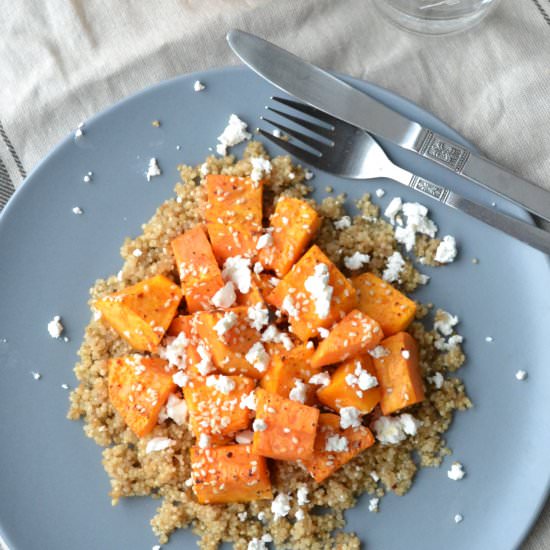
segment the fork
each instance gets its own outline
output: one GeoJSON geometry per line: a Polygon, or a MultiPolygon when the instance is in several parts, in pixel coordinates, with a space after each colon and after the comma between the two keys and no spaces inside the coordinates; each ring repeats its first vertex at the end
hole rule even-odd
{"type": "Polygon", "coordinates": [[[260,134],[292,155],[321,170],[346,178],[367,180],[377,178],[388,178],[409,187],[443,204],[467,214],[545,253],[550,255],[550,233],[528,223],[468,199],[452,191],[412,173],[394,164],[388,157],[376,140],[366,132],[308,105],[289,99],[273,96],[272,100],[311,118],[316,122],[269,106],[266,109],[309,131],[313,135],[309,135],[268,118],[261,116],[262,120],[308,147],[311,151],[262,129],[258,128],[260,134]]]}

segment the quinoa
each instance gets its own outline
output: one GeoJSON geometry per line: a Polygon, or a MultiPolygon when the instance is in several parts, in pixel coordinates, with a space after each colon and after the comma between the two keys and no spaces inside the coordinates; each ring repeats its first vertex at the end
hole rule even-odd
{"type": "MultiPolygon", "coordinates": [[[[150,437],[167,437],[176,442],[166,450],[146,454],[147,438],[137,438],[108,402],[107,359],[131,352],[130,347],[94,315],[86,328],[75,371],[80,384],[71,394],[68,419],[83,419],[85,433],[104,449],[103,464],[111,483],[111,498],[114,506],[122,497],[149,495],[162,501],[150,525],[163,545],[175,529],[191,527],[200,538],[199,547],[204,550],[215,550],[223,541],[232,542],[236,550],[246,550],[249,540],[270,533],[276,548],[357,550],[360,546],[359,538],[353,533],[339,532],[345,525],[343,512],[354,506],[363,492],[381,498],[388,490],[403,496],[411,486],[418,467],[439,466],[444,456],[450,454],[443,437],[451,422],[454,411],[472,407],[462,382],[451,374],[463,364],[465,358],[459,343],[444,352],[433,345],[442,336],[427,326],[432,306],[419,304],[416,319],[408,329],[418,342],[420,362],[426,393],[425,401],[406,410],[421,422],[416,435],[396,445],[376,444],[353,459],[322,483],[316,483],[303,468],[294,463],[277,461],[271,463],[271,476],[274,492],[291,494],[291,511],[286,517],[274,518],[270,501],[262,500],[245,504],[207,505],[198,504],[186,482],[191,474],[189,451],[195,440],[188,428],[169,421],[155,427],[150,437]],[[298,487],[307,487],[309,502],[298,507],[296,493],[298,487]],[[429,380],[437,372],[447,376],[439,389],[429,380]],[[380,478],[375,483],[371,472],[380,478]]],[[[251,173],[250,157],[268,156],[260,143],[251,141],[240,161],[231,156],[207,158],[204,164],[196,167],[178,166],[181,180],[175,187],[176,197],[162,204],[136,239],[126,239],[121,249],[123,264],[121,271],[105,280],[98,280],[90,290],[90,302],[153,275],[162,274],[177,282],[177,274],[170,250],[170,240],[201,221],[205,198],[203,179],[206,173],[245,176],[251,173]]],[[[343,259],[357,251],[370,255],[369,271],[381,276],[388,257],[398,249],[391,225],[380,218],[379,209],[366,194],[357,204],[358,212],[345,229],[336,229],[333,222],[345,215],[345,196],[328,197],[319,205],[307,197],[311,190],[306,183],[304,169],[294,165],[288,155],[272,158],[272,171],[264,189],[264,211],[267,217],[273,211],[275,199],[282,194],[307,200],[323,215],[323,222],[316,242],[347,276],[353,274],[344,267],[343,259]]],[[[410,260],[406,259],[397,287],[409,294],[420,282],[419,274],[410,260]]],[[[415,252],[431,264],[439,241],[422,236],[418,241],[415,252]]]]}

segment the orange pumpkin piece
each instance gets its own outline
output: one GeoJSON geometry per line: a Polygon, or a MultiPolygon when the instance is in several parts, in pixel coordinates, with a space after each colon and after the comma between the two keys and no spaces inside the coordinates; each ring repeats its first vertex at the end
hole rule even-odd
{"type": "Polygon", "coordinates": [[[224,285],[220,270],[208,239],[204,225],[197,225],[174,239],[171,244],[179,274],[180,282],[186,300],[188,311],[192,313],[197,311],[213,309],[211,299],[217,291],[221,289],[224,285]]]}
{"type": "Polygon", "coordinates": [[[273,214],[270,219],[271,233],[273,244],[260,250],[259,260],[266,269],[273,270],[278,277],[283,277],[290,270],[292,266],[299,258],[318,232],[321,223],[321,219],[316,210],[303,200],[283,196],[278,201],[273,214]]]}
{"type": "Polygon", "coordinates": [[[110,326],[136,350],[154,352],[176,314],[182,295],[181,289],[166,277],[161,275],[157,275],[95,301],[93,305],[102,315],[102,319],[110,326]]]}
{"type": "Polygon", "coordinates": [[[390,284],[370,273],[364,273],[352,279],[352,283],[357,291],[359,302],[358,308],[364,313],[374,319],[380,324],[385,335],[390,336],[407,328],[415,317],[416,311],[416,304],[390,284]]]}
{"type": "Polygon", "coordinates": [[[260,381],[260,386],[268,392],[273,393],[288,398],[292,389],[300,382],[305,383],[305,389],[306,397],[305,404],[312,405],[316,400],[314,386],[307,384],[308,380],[319,370],[311,366],[311,358],[314,352],[314,348],[302,344],[289,351],[282,349],[274,353],[268,370],[260,381]]]}
{"type": "Polygon", "coordinates": [[[258,388],[256,392],[256,418],[254,422],[253,451],[259,455],[279,460],[288,460],[292,461],[309,458],[313,452],[319,414],[318,409],[279,396],[258,388]]]}
{"type": "Polygon", "coordinates": [[[165,404],[170,394],[174,392],[176,386],[172,379],[173,369],[169,367],[168,362],[162,359],[143,357],[137,354],[128,356],[108,359],[108,387],[110,402],[115,409],[122,417],[127,425],[137,436],[142,437],[151,432],[157,422],[159,412],[165,404]]]}
{"type": "Polygon", "coordinates": [[[377,346],[384,336],[380,326],[376,321],[358,310],[353,310],[340,322],[333,326],[328,336],[320,342],[311,362],[314,367],[320,367],[340,362],[359,354],[363,354],[377,346]]]}
{"type": "Polygon", "coordinates": [[[424,400],[424,392],[418,357],[418,345],[415,339],[408,333],[400,332],[382,341],[381,344],[390,354],[374,359],[374,364],[382,392],[380,408],[385,416],[424,400]]]}
{"type": "Polygon", "coordinates": [[[245,502],[264,499],[272,499],[273,496],[266,459],[253,453],[250,445],[228,445],[212,448],[192,447],[190,451],[193,489],[199,503],[206,504],[245,502]]]}
{"type": "Polygon", "coordinates": [[[337,414],[325,413],[319,415],[319,424],[314,453],[310,458],[301,462],[314,479],[320,483],[360,453],[374,444],[376,440],[369,428],[362,426],[355,428],[348,428],[344,430],[340,428],[340,418],[337,414]]]}
{"type": "Polygon", "coordinates": [[[225,374],[241,374],[255,378],[260,378],[267,369],[269,362],[269,356],[260,340],[261,334],[251,326],[247,307],[235,307],[223,311],[209,312],[200,312],[195,314],[195,326],[199,335],[205,342],[212,356],[213,361],[219,371],[225,374]],[[226,322],[228,327],[225,331],[222,327],[226,322]]]}
{"type": "Polygon", "coordinates": [[[336,411],[344,407],[354,407],[364,414],[370,413],[381,400],[382,391],[376,378],[376,372],[370,355],[364,355],[349,360],[341,364],[332,374],[330,384],[317,390],[317,397],[322,404],[336,411]]]}
{"type": "Polygon", "coordinates": [[[202,433],[209,436],[227,436],[248,428],[251,421],[251,413],[248,408],[240,406],[241,399],[255,389],[255,380],[244,376],[209,375],[201,380],[193,380],[184,388],[184,396],[188,407],[191,430],[198,439],[202,433]]]}
{"type": "Polygon", "coordinates": [[[262,195],[263,183],[254,181],[249,178],[244,178],[226,175],[208,175],[206,179],[207,201],[205,215],[208,231],[215,256],[220,264],[224,263],[227,258],[239,255],[251,257],[255,256],[257,239],[262,232],[262,195]]]}
{"type": "Polygon", "coordinates": [[[301,258],[285,276],[268,297],[267,301],[284,311],[288,314],[292,332],[303,341],[318,335],[318,328],[326,328],[339,321],[349,312],[356,307],[357,301],[355,290],[349,281],[327,257],[317,245],[313,245],[301,258]],[[319,292],[318,287],[322,286],[321,280],[328,274],[328,288],[319,292]]]}

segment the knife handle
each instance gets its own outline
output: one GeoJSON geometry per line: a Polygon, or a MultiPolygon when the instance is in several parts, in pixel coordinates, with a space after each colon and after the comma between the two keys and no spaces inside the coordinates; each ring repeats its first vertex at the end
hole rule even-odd
{"type": "Polygon", "coordinates": [[[428,129],[423,129],[415,143],[414,150],[424,157],[441,165],[501,196],[521,206],[530,212],[550,222],[550,192],[529,181],[515,175],[493,162],[474,153],[460,145],[428,129]]]}

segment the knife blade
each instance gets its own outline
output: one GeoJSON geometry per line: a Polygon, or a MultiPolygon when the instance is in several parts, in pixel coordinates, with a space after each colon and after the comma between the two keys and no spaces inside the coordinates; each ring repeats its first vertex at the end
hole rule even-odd
{"type": "Polygon", "coordinates": [[[521,206],[532,213],[550,222],[550,193],[533,183],[520,177],[491,161],[409,119],[322,69],[275,45],[250,33],[234,29],[227,33],[227,40],[234,53],[255,72],[280,89],[329,114],[377,136],[387,139],[401,147],[412,151],[521,206]]]}

